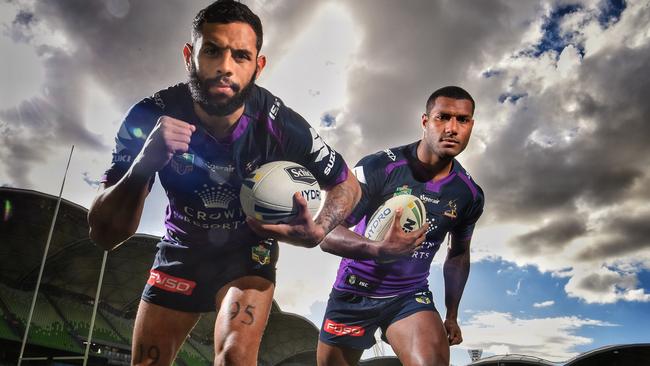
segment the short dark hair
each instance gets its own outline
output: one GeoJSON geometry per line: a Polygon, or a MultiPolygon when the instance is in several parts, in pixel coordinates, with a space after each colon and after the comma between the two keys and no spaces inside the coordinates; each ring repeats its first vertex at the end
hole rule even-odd
{"type": "Polygon", "coordinates": [[[426,113],[428,114],[434,106],[436,98],[441,97],[447,97],[449,98],[463,100],[463,99],[471,101],[472,105],[472,115],[474,114],[475,106],[475,102],[471,95],[467,91],[460,87],[456,86],[445,86],[433,92],[427,101],[426,106],[426,113]]]}
{"type": "Polygon", "coordinates": [[[261,49],[263,41],[263,31],[261,22],[258,16],[251,11],[249,7],[242,3],[231,0],[217,0],[205,8],[199,11],[193,20],[192,31],[192,42],[201,35],[202,27],[204,23],[215,23],[226,24],[236,22],[243,22],[249,24],[256,34],[256,46],[258,53],[261,49]]]}

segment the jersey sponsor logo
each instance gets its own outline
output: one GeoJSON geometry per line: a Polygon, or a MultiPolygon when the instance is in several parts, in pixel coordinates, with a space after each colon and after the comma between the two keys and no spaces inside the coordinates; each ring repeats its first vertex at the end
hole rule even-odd
{"type": "Polygon", "coordinates": [[[454,220],[457,216],[457,207],[456,200],[449,200],[448,204],[447,205],[448,209],[444,211],[444,215],[454,220]]]}
{"type": "Polygon", "coordinates": [[[305,168],[301,167],[288,167],[284,169],[293,181],[307,184],[312,185],[316,183],[316,180],[310,171],[305,168]]]}
{"type": "Polygon", "coordinates": [[[404,185],[402,186],[397,188],[393,196],[406,195],[410,195],[412,191],[412,189],[407,186],[409,185],[404,185]]]}
{"type": "Polygon", "coordinates": [[[182,154],[174,154],[172,158],[170,163],[172,168],[176,173],[180,175],[184,175],[189,173],[193,171],[194,163],[194,154],[188,153],[184,153],[182,154]]]}
{"type": "Polygon", "coordinates": [[[353,326],[335,322],[330,319],[325,319],[324,330],[329,333],[339,336],[348,336],[359,337],[365,335],[365,329],[360,326],[353,326]]]}
{"type": "Polygon", "coordinates": [[[367,182],[366,180],[363,166],[358,166],[354,168],[353,169],[353,173],[359,182],[359,183],[363,184],[367,184],[367,182]]]}
{"type": "Polygon", "coordinates": [[[268,117],[272,120],[275,120],[279,111],[281,104],[280,100],[276,98],[273,105],[271,106],[268,117]]]}
{"type": "Polygon", "coordinates": [[[153,96],[154,103],[162,110],[163,110],[167,107],[166,106],[159,92],[156,92],[153,96]]]}
{"type": "Polygon", "coordinates": [[[419,197],[422,202],[427,203],[439,204],[440,200],[438,198],[434,198],[426,195],[425,194],[421,194],[420,197],[419,197]]]}
{"type": "Polygon", "coordinates": [[[172,276],[156,270],[150,270],[150,274],[149,278],[147,282],[150,285],[161,289],[170,292],[178,293],[184,295],[191,295],[193,291],[196,286],[196,282],[181,278],[172,276]]]}
{"type": "Polygon", "coordinates": [[[204,183],[203,189],[194,191],[200,198],[206,208],[218,208],[227,209],[232,201],[238,196],[231,187],[227,185],[220,185],[211,187],[204,183]]]}
{"type": "Polygon", "coordinates": [[[378,285],[361,277],[353,274],[351,274],[347,276],[346,281],[349,285],[356,287],[363,290],[370,290],[368,291],[374,290],[377,286],[378,285]]]}
{"type": "Polygon", "coordinates": [[[114,153],[113,156],[112,162],[115,163],[130,163],[132,159],[132,157],[131,155],[121,154],[114,153]]]}
{"type": "Polygon", "coordinates": [[[208,167],[210,179],[214,182],[218,184],[223,184],[227,182],[230,178],[232,174],[235,170],[234,166],[230,164],[226,165],[220,165],[206,161],[205,164],[208,167]]]}
{"type": "Polygon", "coordinates": [[[396,161],[396,156],[390,149],[386,149],[384,150],[383,150],[386,154],[393,162],[396,161]]]}
{"type": "Polygon", "coordinates": [[[314,190],[304,190],[300,191],[301,194],[303,198],[308,201],[311,201],[316,199],[319,200],[321,199],[321,192],[322,191],[313,189],[314,190]]]}

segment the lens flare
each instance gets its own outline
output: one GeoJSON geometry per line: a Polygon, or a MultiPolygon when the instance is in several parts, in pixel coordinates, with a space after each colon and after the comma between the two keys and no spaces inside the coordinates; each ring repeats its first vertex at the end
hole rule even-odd
{"type": "Polygon", "coordinates": [[[143,134],[144,135],[141,129],[139,128],[134,128],[132,132],[133,132],[133,135],[137,138],[143,138],[143,134]]]}
{"type": "Polygon", "coordinates": [[[9,220],[11,218],[12,214],[12,205],[10,201],[9,200],[5,200],[4,205],[3,219],[5,222],[9,220]]]}

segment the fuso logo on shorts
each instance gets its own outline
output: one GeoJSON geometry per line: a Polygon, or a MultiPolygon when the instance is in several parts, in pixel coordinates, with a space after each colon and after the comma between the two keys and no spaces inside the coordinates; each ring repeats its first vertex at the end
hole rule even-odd
{"type": "Polygon", "coordinates": [[[154,270],[150,270],[150,276],[146,284],[162,289],[166,291],[178,293],[185,295],[191,295],[196,285],[196,282],[176,277],[154,270]]]}
{"type": "Polygon", "coordinates": [[[327,318],[324,325],[324,330],[329,333],[339,336],[343,336],[347,335],[357,337],[363,336],[365,333],[365,328],[358,326],[351,326],[335,322],[327,318]]]}

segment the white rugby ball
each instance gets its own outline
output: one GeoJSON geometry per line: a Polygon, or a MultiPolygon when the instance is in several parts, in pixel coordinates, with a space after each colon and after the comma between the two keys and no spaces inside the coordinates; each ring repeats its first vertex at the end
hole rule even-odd
{"type": "Polygon", "coordinates": [[[396,209],[400,207],[403,209],[400,221],[400,226],[404,232],[409,232],[421,228],[426,221],[426,211],[424,205],[419,198],[408,194],[402,194],[391,198],[378,208],[367,223],[364,236],[373,241],[381,241],[393,224],[396,209]]]}
{"type": "Polygon", "coordinates": [[[243,211],[246,215],[265,223],[286,223],[292,220],[298,213],[298,208],[294,203],[293,196],[295,192],[300,192],[307,202],[310,213],[314,217],[318,211],[321,201],[321,191],[318,182],[308,169],[297,163],[286,161],[274,161],[261,166],[252,173],[243,181],[240,192],[240,200],[243,211]]]}

